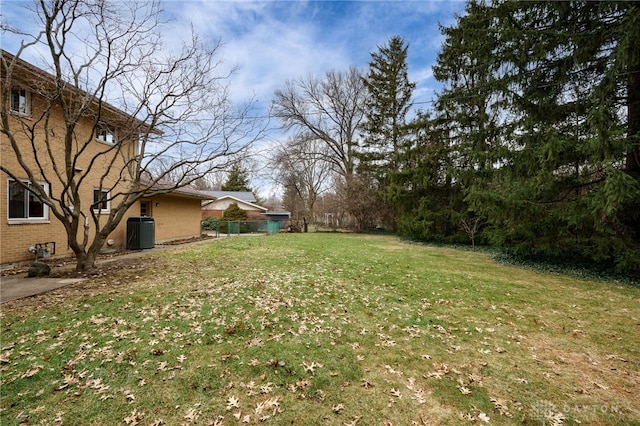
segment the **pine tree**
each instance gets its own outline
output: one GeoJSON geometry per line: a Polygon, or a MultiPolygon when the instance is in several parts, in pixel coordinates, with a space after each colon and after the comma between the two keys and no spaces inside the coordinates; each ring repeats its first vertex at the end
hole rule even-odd
{"type": "Polygon", "coordinates": [[[390,197],[399,208],[398,223],[398,233],[402,236],[417,240],[428,241],[457,241],[460,221],[464,216],[465,207],[460,182],[455,180],[453,158],[447,129],[442,120],[430,118],[427,114],[420,112],[409,127],[412,141],[405,154],[405,168],[395,173],[395,189],[390,197]]]}
{"type": "MultiPolygon", "coordinates": [[[[483,67],[461,67],[460,79],[477,83],[477,94],[459,92],[450,98],[449,104],[466,109],[465,101],[481,98],[492,100],[499,121],[495,123],[499,132],[493,133],[483,124],[486,111],[469,109],[469,118],[475,127],[468,127],[468,156],[461,155],[460,166],[469,158],[473,179],[467,198],[471,209],[483,215],[490,225],[488,232],[494,242],[512,249],[518,254],[599,262],[625,272],[640,273],[640,224],[639,115],[638,91],[640,64],[638,55],[640,7],[632,2],[500,2],[489,5],[470,3],[466,15],[447,35],[446,46],[455,45],[453,35],[457,32],[486,31],[484,54],[492,58],[485,81],[474,80],[474,72],[483,67]],[[492,135],[498,136],[493,150],[487,150],[487,141],[493,142],[492,135]],[[473,22],[483,23],[475,31],[473,25],[461,26],[473,22]]],[[[445,60],[444,64],[454,70],[456,58],[477,56],[478,44],[458,44],[461,50],[445,60]]],[[[446,77],[453,88],[457,81],[450,73],[446,77]]]]}
{"type": "Polygon", "coordinates": [[[249,186],[249,182],[248,171],[240,165],[236,163],[231,168],[228,174],[226,182],[222,185],[221,189],[224,191],[232,191],[249,192],[253,192],[249,186]]]}
{"type": "Polygon", "coordinates": [[[446,38],[434,69],[434,77],[448,84],[438,98],[434,119],[422,113],[408,127],[411,132],[403,156],[405,165],[393,173],[395,186],[393,201],[401,204],[398,229],[401,235],[411,238],[425,240],[465,241],[467,237],[461,229],[462,224],[478,218],[478,212],[470,211],[464,199],[469,190],[479,180],[487,179],[493,171],[500,147],[500,140],[492,88],[495,70],[494,59],[491,55],[496,38],[491,23],[490,8],[481,4],[469,3],[465,15],[457,18],[457,26],[440,28],[446,38]]]}
{"type": "Polygon", "coordinates": [[[432,237],[439,223],[481,216],[485,225],[483,232],[492,242],[521,255],[595,263],[629,274],[640,274],[640,48],[640,5],[632,2],[549,2],[543,1],[515,2],[498,0],[492,3],[471,1],[454,26],[441,28],[445,41],[433,74],[446,85],[438,99],[435,120],[425,122],[421,132],[430,136],[415,139],[412,151],[420,160],[406,176],[405,186],[413,185],[413,194],[405,197],[405,203],[414,202],[413,218],[403,223],[412,235],[432,237]],[[453,172],[434,174],[423,169],[443,165],[453,172]],[[438,176],[446,176],[444,183],[438,183],[438,176]]]}
{"type": "Polygon", "coordinates": [[[395,190],[394,174],[404,168],[403,159],[407,152],[409,143],[408,138],[409,130],[406,121],[406,116],[412,105],[411,98],[415,83],[409,81],[407,60],[408,46],[400,36],[393,36],[385,46],[379,46],[377,52],[371,53],[368,75],[362,79],[368,94],[365,104],[365,121],[361,127],[364,137],[358,151],[359,165],[359,172],[367,175],[377,181],[378,190],[383,199],[388,200],[395,190]]]}
{"type": "Polygon", "coordinates": [[[389,171],[395,168],[398,162],[396,155],[401,148],[407,135],[406,116],[409,109],[412,105],[411,98],[415,83],[409,81],[407,60],[408,46],[400,36],[394,36],[389,41],[387,45],[379,46],[377,52],[371,53],[372,60],[369,64],[369,70],[364,82],[368,95],[365,105],[365,113],[366,121],[362,126],[365,136],[360,156],[361,156],[361,168],[378,169],[381,176],[387,175],[389,171]]]}
{"type": "Polygon", "coordinates": [[[457,169],[456,180],[461,180],[465,187],[471,186],[479,174],[489,174],[499,158],[501,143],[499,128],[500,100],[495,89],[499,78],[499,63],[493,54],[496,48],[496,30],[493,23],[492,9],[483,4],[472,2],[467,5],[465,15],[457,18],[457,26],[440,28],[446,39],[442,50],[433,69],[435,78],[448,84],[439,95],[436,110],[441,124],[446,130],[452,152],[456,159],[457,169]]]}

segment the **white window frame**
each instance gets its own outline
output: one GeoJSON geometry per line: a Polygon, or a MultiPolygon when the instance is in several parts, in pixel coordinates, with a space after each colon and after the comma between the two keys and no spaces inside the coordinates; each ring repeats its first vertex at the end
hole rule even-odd
{"type": "Polygon", "coordinates": [[[117,139],[115,131],[105,125],[101,125],[96,132],[96,140],[99,142],[110,145],[117,143],[117,139]]]}
{"type": "MultiPolygon", "coordinates": [[[[43,211],[43,215],[36,217],[30,217],[28,210],[28,198],[21,201],[25,204],[25,209],[27,217],[20,218],[10,217],[11,213],[11,183],[16,181],[13,179],[8,179],[7,184],[7,220],[9,224],[39,223],[49,223],[49,207],[41,200],[43,211]]],[[[35,193],[21,186],[20,189],[26,193],[24,194],[28,196],[38,197],[35,193]]],[[[49,193],[49,187],[47,183],[37,181],[37,184],[41,185],[47,194],[49,193]]],[[[28,180],[22,180],[22,182],[32,185],[28,180]]]]}
{"type": "Polygon", "coordinates": [[[97,188],[93,188],[93,201],[92,206],[96,206],[98,203],[96,200],[96,193],[98,192],[101,194],[106,194],[106,199],[104,202],[100,202],[100,208],[93,208],[93,212],[102,214],[105,213],[110,213],[110,200],[111,196],[110,191],[103,189],[97,188]]]}
{"type": "Polygon", "coordinates": [[[27,88],[16,86],[11,88],[10,108],[11,112],[24,116],[31,116],[31,93],[27,88]],[[17,106],[15,102],[14,102],[17,97],[17,106]]]}

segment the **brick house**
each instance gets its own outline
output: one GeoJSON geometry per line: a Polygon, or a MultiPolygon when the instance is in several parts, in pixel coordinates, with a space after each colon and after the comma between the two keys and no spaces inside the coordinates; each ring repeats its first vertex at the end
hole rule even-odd
{"type": "MultiPolygon", "coordinates": [[[[6,173],[1,173],[0,192],[0,265],[33,260],[35,255],[28,251],[28,247],[35,247],[56,256],[69,256],[73,254],[67,242],[67,232],[63,224],[37,195],[17,183],[17,178],[29,186],[38,185],[49,195],[59,200],[65,198],[63,177],[71,172],[83,177],[79,194],[83,214],[103,220],[118,202],[118,194],[128,189],[126,172],[138,150],[138,133],[131,129],[145,124],[117,108],[86,96],[85,100],[100,108],[101,128],[96,128],[95,118],[89,113],[79,119],[74,136],[79,141],[88,141],[74,157],[73,170],[64,168],[65,142],[63,138],[65,123],[61,108],[53,107],[43,120],[43,113],[52,104],[47,102],[47,88],[52,84],[53,76],[25,61],[17,59],[10,75],[5,65],[16,58],[11,54],[1,49],[0,88],[2,95],[2,119],[7,121],[16,144],[22,153],[19,159],[7,134],[0,132],[0,163],[15,179],[6,173]],[[30,178],[21,163],[34,172],[34,176],[30,178]],[[117,144],[118,156],[113,154],[117,144]],[[55,179],[57,173],[62,177],[55,179]]],[[[155,242],[200,235],[201,202],[208,196],[186,188],[142,199],[128,209],[116,229],[108,235],[107,244],[114,248],[124,248],[126,244],[126,223],[129,216],[151,216],[155,220],[155,242]]],[[[80,91],[72,87],[66,90],[76,95],[80,91]]],[[[84,232],[83,227],[79,226],[78,235],[84,232]]],[[[96,228],[90,227],[90,237],[96,228]]]]}
{"type": "Polygon", "coordinates": [[[255,204],[256,200],[254,195],[250,192],[222,191],[202,191],[210,198],[202,202],[202,219],[213,216],[213,217],[222,218],[224,212],[231,204],[236,203],[240,209],[245,210],[248,216],[248,220],[265,220],[264,214],[269,210],[262,206],[255,204]]]}

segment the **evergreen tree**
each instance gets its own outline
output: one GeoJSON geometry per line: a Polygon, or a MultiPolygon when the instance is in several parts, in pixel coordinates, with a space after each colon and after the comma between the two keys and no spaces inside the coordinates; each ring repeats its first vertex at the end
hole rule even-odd
{"type": "Polygon", "coordinates": [[[378,51],[370,54],[372,58],[367,76],[363,79],[368,95],[365,104],[365,114],[366,120],[363,124],[364,138],[360,151],[361,169],[374,169],[381,178],[388,175],[390,170],[395,169],[399,161],[397,157],[407,135],[406,115],[411,105],[411,98],[415,83],[409,81],[407,58],[408,46],[400,36],[394,36],[389,41],[387,45],[378,47],[378,51]]]}
{"type": "Polygon", "coordinates": [[[393,36],[385,46],[379,46],[377,52],[372,53],[367,76],[362,79],[368,94],[365,104],[365,121],[361,127],[364,134],[364,138],[359,148],[359,171],[368,175],[376,181],[382,198],[389,201],[389,197],[395,190],[394,174],[403,168],[403,158],[407,152],[408,148],[406,115],[412,105],[411,98],[415,83],[409,81],[407,58],[408,46],[400,36],[393,36]]]}
{"type": "Polygon", "coordinates": [[[438,216],[443,237],[455,240],[462,237],[461,225],[478,217],[479,212],[470,208],[464,198],[475,187],[490,182],[496,168],[500,163],[503,148],[500,130],[501,101],[495,89],[499,81],[499,64],[492,54],[495,50],[497,37],[492,8],[483,3],[471,2],[466,5],[465,15],[457,17],[456,26],[440,28],[446,38],[433,70],[435,78],[447,84],[439,95],[436,105],[436,118],[433,125],[437,132],[437,139],[441,148],[431,152],[440,156],[438,163],[447,165],[447,183],[437,191],[441,198],[437,204],[438,216]]]}
{"type": "Polygon", "coordinates": [[[395,173],[395,186],[390,198],[399,207],[398,232],[401,236],[424,241],[449,241],[458,242],[457,238],[461,236],[458,231],[461,218],[466,207],[463,205],[460,182],[454,179],[453,157],[447,130],[440,119],[431,119],[427,114],[419,113],[417,118],[412,122],[410,128],[412,144],[408,148],[405,155],[405,168],[395,173]]]}
{"type": "Polygon", "coordinates": [[[232,223],[238,221],[246,221],[248,218],[248,212],[240,208],[237,203],[233,202],[224,211],[219,226],[220,232],[225,233],[229,232],[234,233],[241,233],[249,231],[246,223],[232,223]]]}
{"type": "Polygon", "coordinates": [[[447,39],[434,74],[448,85],[440,100],[442,115],[451,118],[450,128],[460,180],[464,184],[470,209],[482,215],[489,225],[487,231],[492,240],[521,254],[556,258],[562,256],[616,266],[619,271],[640,273],[640,150],[640,95],[639,4],[631,2],[523,2],[497,1],[490,5],[472,2],[454,27],[442,30],[447,39]]]}
{"type": "Polygon", "coordinates": [[[496,98],[492,90],[495,73],[495,62],[490,53],[494,48],[496,38],[489,6],[472,2],[467,5],[465,16],[457,17],[457,24],[449,28],[440,27],[446,38],[434,69],[434,76],[446,84],[437,101],[434,119],[422,113],[410,124],[411,136],[404,154],[405,166],[393,173],[395,181],[394,202],[402,205],[398,229],[401,235],[421,240],[467,241],[467,234],[461,230],[461,225],[477,218],[479,213],[469,210],[465,197],[470,188],[491,176],[500,151],[500,141],[498,123],[498,112],[495,107],[496,98]]]}
{"type": "Polygon", "coordinates": [[[221,189],[225,191],[253,192],[249,186],[249,182],[248,171],[240,165],[236,163],[231,168],[228,174],[226,182],[222,185],[221,189]]]}
{"type": "Polygon", "coordinates": [[[456,177],[467,189],[481,175],[490,174],[501,154],[501,143],[499,127],[500,114],[504,111],[500,106],[501,100],[496,90],[496,85],[499,78],[499,62],[492,54],[496,48],[496,32],[491,8],[483,4],[472,2],[467,5],[465,15],[457,18],[457,25],[451,28],[441,27],[442,32],[446,39],[433,70],[435,78],[448,84],[439,95],[436,107],[441,125],[446,131],[457,168],[456,177]]]}
{"type": "Polygon", "coordinates": [[[237,203],[233,202],[235,203],[231,203],[223,213],[222,220],[230,221],[235,220],[247,220],[248,216],[247,211],[240,208],[237,203]]]}
{"type": "Polygon", "coordinates": [[[508,157],[511,167],[504,168],[498,205],[509,205],[507,209],[494,205],[489,208],[496,223],[493,234],[498,241],[505,241],[524,253],[549,257],[563,255],[614,266],[620,271],[640,273],[640,170],[637,163],[640,132],[637,121],[640,108],[637,83],[640,71],[639,42],[640,5],[632,2],[585,2],[569,2],[502,3],[496,9],[501,35],[499,56],[504,68],[509,70],[507,77],[513,97],[511,108],[517,118],[511,125],[509,136],[513,145],[508,157]]]}

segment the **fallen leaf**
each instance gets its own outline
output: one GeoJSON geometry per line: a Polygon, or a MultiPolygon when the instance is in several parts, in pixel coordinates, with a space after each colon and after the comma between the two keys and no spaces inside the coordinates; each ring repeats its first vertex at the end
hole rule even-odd
{"type": "Polygon", "coordinates": [[[303,367],[305,371],[305,372],[309,372],[312,374],[316,373],[315,372],[315,368],[319,368],[323,366],[314,362],[310,363],[312,364],[308,364],[305,362],[303,362],[303,367]]]}
{"type": "Polygon", "coordinates": [[[134,426],[139,424],[139,421],[143,419],[143,413],[139,413],[138,414],[137,409],[134,409],[131,414],[123,419],[124,423],[128,425],[134,425],[134,426]]]}
{"type": "Polygon", "coordinates": [[[507,406],[505,401],[500,399],[492,398],[491,401],[499,412],[501,416],[503,415],[510,418],[512,417],[512,415],[507,406]]]}
{"type": "Polygon", "coordinates": [[[200,413],[198,409],[201,405],[202,404],[198,403],[193,407],[189,409],[188,409],[183,418],[188,421],[192,422],[196,421],[200,413]]]}
{"type": "Polygon", "coordinates": [[[478,414],[477,418],[481,421],[487,423],[491,422],[490,421],[490,419],[488,415],[483,412],[482,412],[478,414]]]}
{"type": "Polygon", "coordinates": [[[226,411],[227,409],[227,411],[231,410],[235,408],[240,408],[239,404],[239,400],[235,397],[234,396],[230,396],[227,401],[226,411]]]}
{"type": "Polygon", "coordinates": [[[361,418],[361,416],[355,416],[353,419],[353,421],[349,423],[342,423],[343,426],[356,426],[359,421],[361,418]]]}

